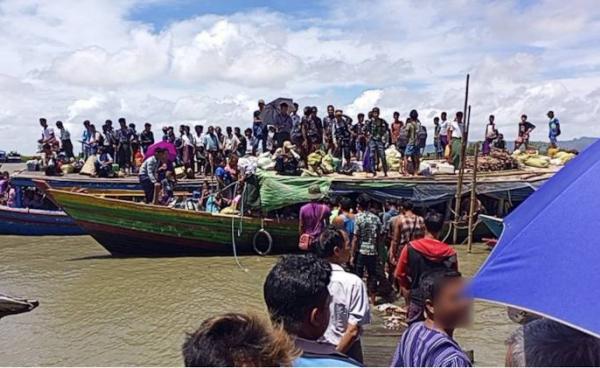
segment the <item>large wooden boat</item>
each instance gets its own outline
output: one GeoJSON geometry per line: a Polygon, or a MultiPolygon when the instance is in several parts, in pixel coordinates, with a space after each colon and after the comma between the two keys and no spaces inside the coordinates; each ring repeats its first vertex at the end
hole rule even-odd
{"type": "Polygon", "coordinates": [[[96,195],[50,188],[46,186],[45,191],[77,224],[113,255],[139,256],[206,255],[231,254],[234,250],[241,253],[266,253],[270,251],[277,253],[289,252],[297,249],[298,239],[297,221],[290,221],[231,215],[216,214],[178,209],[104,197],[96,195]]]}
{"type": "Polygon", "coordinates": [[[84,231],[77,225],[73,219],[60,210],[42,210],[23,208],[13,208],[4,206],[0,206],[0,234],[7,235],[27,235],[31,236],[48,235],[83,235],[84,231]]]}

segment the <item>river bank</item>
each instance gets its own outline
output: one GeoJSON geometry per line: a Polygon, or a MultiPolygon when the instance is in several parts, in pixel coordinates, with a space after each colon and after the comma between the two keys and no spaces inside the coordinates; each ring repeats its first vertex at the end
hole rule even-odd
{"type": "MultiPolygon", "coordinates": [[[[39,299],[41,306],[31,313],[0,320],[0,362],[4,365],[83,365],[112,366],[117,365],[174,366],[181,365],[180,348],[186,331],[192,331],[208,316],[227,311],[251,311],[266,314],[262,296],[262,284],[276,257],[243,256],[240,261],[249,271],[239,270],[232,257],[143,258],[111,258],[91,237],[32,237],[0,236],[0,291],[39,299]]],[[[465,349],[475,349],[476,365],[502,365],[504,357],[503,341],[515,327],[506,317],[504,308],[477,302],[474,323],[471,329],[457,332],[457,339],[465,349]]],[[[380,318],[376,317],[373,325],[367,329],[364,340],[366,363],[372,365],[387,365],[397,342],[396,334],[382,328],[380,318]]],[[[477,246],[472,254],[466,254],[463,247],[459,249],[461,270],[467,275],[474,273],[489,252],[477,246]]]]}

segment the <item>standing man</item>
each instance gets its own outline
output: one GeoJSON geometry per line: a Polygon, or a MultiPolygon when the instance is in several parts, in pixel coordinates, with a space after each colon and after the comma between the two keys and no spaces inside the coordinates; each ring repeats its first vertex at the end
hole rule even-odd
{"type": "Polygon", "coordinates": [[[115,133],[113,129],[111,120],[106,120],[103,126],[102,125],[102,129],[104,136],[104,149],[113,159],[116,157],[115,152],[117,144],[116,139],[115,133]]]}
{"type": "Polygon", "coordinates": [[[390,142],[390,144],[396,146],[398,139],[400,135],[400,132],[403,126],[403,122],[399,119],[400,114],[397,111],[393,113],[393,121],[391,125],[390,142]]]}
{"type": "Polygon", "coordinates": [[[318,123],[311,107],[308,106],[304,108],[304,116],[302,117],[300,130],[303,150],[303,158],[306,159],[308,155],[319,149],[321,141],[318,123]]]}
{"type": "Polygon", "coordinates": [[[436,212],[429,212],[425,217],[424,222],[426,231],[423,238],[410,241],[402,249],[394,274],[395,278],[398,279],[402,294],[405,299],[405,303],[408,307],[407,314],[407,321],[409,324],[423,319],[423,299],[420,293],[420,282],[423,276],[429,271],[436,269],[444,269],[458,271],[458,264],[456,251],[446,243],[438,240],[439,235],[443,227],[444,223],[442,215],[436,212]]]}
{"type": "Polygon", "coordinates": [[[448,130],[448,134],[450,139],[451,149],[451,162],[455,170],[458,170],[460,166],[462,152],[461,151],[462,147],[462,143],[464,131],[463,116],[463,112],[458,111],[456,114],[454,121],[450,123],[448,130]]]}
{"type": "Polygon", "coordinates": [[[217,163],[217,158],[219,151],[219,141],[213,126],[209,126],[207,130],[207,134],[204,135],[204,140],[203,144],[206,150],[208,158],[209,170],[210,176],[214,175],[216,168],[215,164],[217,163]]]}
{"type": "Polygon", "coordinates": [[[449,124],[447,120],[447,114],[446,112],[442,112],[440,116],[441,120],[440,125],[440,136],[439,140],[441,145],[442,157],[445,153],[446,146],[449,144],[449,139],[448,134],[449,124]]]}
{"type": "Polygon", "coordinates": [[[74,156],[73,150],[73,146],[72,142],[70,138],[70,132],[66,129],[61,121],[57,121],[56,126],[59,131],[59,136],[61,145],[61,149],[64,153],[67,159],[73,158],[74,156]]]}
{"type": "Polygon", "coordinates": [[[265,101],[262,99],[258,99],[258,110],[254,111],[253,116],[253,133],[255,140],[256,144],[254,148],[255,154],[257,154],[260,146],[262,152],[267,152],[266,143],[267,127],[263,123],[262,118],[262,114],[264,110],[265,106],[265,101]]]}
{"type": "Polygon", "coordinates": [[[323,140],[324,148],[326,153],[333,153],[335,146],[333,139],[333,127],[335,119],[335,109],[333,105],[327,105],[327,116],[323,120],[323,140]]]}
{"type": "Polygon", "coordinates": [[[57,143],[55,135],[53,128],[49,127],[45,118],[40,118],[39,121],[40,124],[43,129],[42,131],[41,138],[38,142],[42,146],[45,144],[49,144],[51,147],[57,143]]]}
{"type": "Polygon", "coordinates": [[[440,123],[440,118],[436,116],[433,121],[434,125],[434,146],[436,157],[436,159],[441,159],[443,156],[443,150],[440,140],[440,134],[441,130],[440,123]]]}
{"type": "Polygon", "coordinates": [[[407,131],[408,141],[405,151],[404,162],[404,168],[408,173],[408,160],[410,157],[412,164],[412,172],[413,176],[417,176],[419,171],[420,157],[421,150],[420,149],[418,139],[418,135],[421,129],[421,125],[418,117],[418,113],[416,110],[412,110],[406,126],[407,131]]]}
{"type": "Polygon", "coordinates": [[[495,125],[495,119],[494,115],[490,115],[488,124],[486,126],[485,134],[485,138],[484,142],[482,146],[482,155],[489,155],[491,151],[491,147],[493,142],[498,136],[498,132],[495,125]]]}
{"type": "Polygon", "coordinates": [[[561,134],[560,123],[558,118],[556,118],[553,111],[548,111],[547,116],[550,119],[548,125],[549,123],[549,138],[551,147],[556,148],[557,148],[558,144],[557,137],[561,134]]]}
{"type": "Polygon", "coordinates": [[[282,102],[279,107],[280,112],[276,115],[274,123],[275,131],[276,131],[274,139],[275,144],[275,148],[283,147],[283,143],[286,141],[290,141],[291,137],[291,130],[293,125],[292,120],[288,112],[289,105],[285,102],[282,102]]]}
{"type": "Polygon", "coordinates": [[[158,148],[153,156],[145,160],[140,168],[139,177],[139,181],[145,193],[145,203],[156,203],[157,195],[160,188],[160,181],[158,175],[159,168],[166,163],[166,150],[163,148],[158,148]]]}
{"type": "Polygon", "coordinates": [[[458,271],[436,270],[424,276],[421,282],[421,291],[424,300],[426,321],[413,323],[403,334],[392,361],[392,367],[471,367],[472,363],[459,345],[453,338],[453,333],[456,328],[466,326],[469,321],[471,303],[465,296],[465,287],[463,279],[458,271]]]}
{"type": "Polygon", "coordinates": [[[146,155],[147,150],[150,145],[154,144],[155,141],[153,133],[151,129],[152,128],[150,123],[146,122],[144,125],[144,130],[141,132],[140,137],[140,142],[143,154],[146,155]]]}
{"type": "Polygon", "coordinates": [[[131,160],[132,156],[131,143],[133,139],[133,133],[127,126],[125,118],[119,118],[118,120],[120,127],[115,133],[117,145],[116,152],[117,162],[119,166],[120,170],[129,170],[131,166],[131,160]]]}
{"type": "Polygon", "coordinates": [[[385,149],[386,139],[389,133],[388,123],[379,117],[380,111],[378,107],[374,107],[372,111],[372,118],[366,123],[366,130],[371,156],[372,173],[374,178],[377,174],[377,167],[380,160],[381,162],[384,174],[387,177],[388,168],[385,153],[385,149]]]}
{"type": "Polygon", "coordinates": [[[336,110],[332,128],[334,132],[335,142],[335,149],[334,153],[336,157],[343,159],[345,161],[341,169],[345,171],[349,168],[351,156],[351,129],[352,119],[348,116],[343,114],[343,110],[336,110]]]}
{"type": "Polygon", "coordinates": [[[320,145],[322,144],[323,140],[323,124],[322,120],[318,115],[318,110],[316,106],[312,106],[311,110],[312,116],[314,120],[318,130],[319,134],[319,145],[318,149],[320,149],[320,145]]]}
{"type": "Polygon", "coordinates": [[[388,256],[389,263],[392,271],[396,268],[401,253],[410,241],[422,238],[425,234],[425,230],[424,219],[414,213],[413,203],[407,201],[402,204],[402,212],[393,223],[392,234],[392,239],[388,256]]]}
{"type": "Polygon", "coordinates": [[[91,124],[89,120],[85,120],[83,123],[84,127],[84,131],[83,129],[81,144],[82,142],[82,148],[83,156],[84,160],[87,160],[91,152],[89,142],[91,134],[90,127],[91,124]]]}
{"type": "Polygon", "coordinates": [[[378,275],[377,276],[378,253],[378,244],[382,231],[382,224],[378,216],[372,212],[372,203],[371,199],[368,195],[363,193],[357,199],[357,205],[358,212],[355,218],[354,235],[352,243],[352,257],[350,263],[355,266],[355,271],[359,278],[363,279],[365,268],[367,271],[367,281],[368,291],[371,303],[375,304],[378,275]]]}
{"type": "Polygon", "coordinates": [[[300,248],[305,248],[302,250],[310,250],[318,240],[325,228],[331,215],[331,211],[328,205],[321,202],[323,195],[318,184],[309,186],[308,191],[308,195],[311,201],[300,208],[299,217],[300,248]]]}
{"type": "Polygon", "coordinates": [[[336,346],[336,350],[347,355],[359,362],[363,363],[363,356],[360,337],[364,326],[370,323],[370,308],[368,294],[364,282],[356,275],[345,271],[343,267],[349,261],[351,248],[347,233],[338,229],[328,229],[321,236],[315,247],[316,254],[331,265],[332,271],[328,289],[332,299],[330,306],[330,317],[328,327],[323,336],[323,340],[336,346]]]}
{"type": "Polygon", "coordinates": [[[365,135],[365,128],[366,126],[365,121],[365,117],[363,113],[359,113],[357,116],[357,122],[352,128],[354,140],[355,148],[355,152],[357,160],[362,161],[367,147],[367,141],[365,135]]]}
{"type": "Polygon", "coordinates": [[[527,121],[527,115],[521,115],[521,120],[518,125],[518,136],[515,142],[514,150],[520,149],[521,146],[524,145],[526,151],[529,146],[529,141],[531,132],[535,129],[535,125],[527,121]]]}

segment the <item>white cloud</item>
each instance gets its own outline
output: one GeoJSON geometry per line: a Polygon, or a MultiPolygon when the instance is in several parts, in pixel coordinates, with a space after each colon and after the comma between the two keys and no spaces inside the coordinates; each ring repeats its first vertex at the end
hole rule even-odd
{"type": "Polygon", "coordinates": [[[487,115],[493,112],[508,139],[515,135],[518,116],[525,111],[539,127],[534,138],[545,139],[545,111],[554,109],[563,123],[564,138],[585,135],[600,135],[593,118],[600,112],[600,60],[599,56],[600,10],[594,0],[539,0],[528,5],[516,0],[490,3],[473,0],[423,1],[380,0],[372,2],[354,0],[330,1],[326,12],[312,18],[261,9],[227,15],[198,15],[174,22],[159,31],[140,21],[132,21],[127,18],[138,1],[0,0],[0,131],[0,148],[34,151],[38,116],[65,121],[77,137],[82,119],[89,119],[97,123],[122,116],[140,124],[146,121],[154,123],[204,122],[249,126],[256,99],[292,96],[302,104],[318,105],[322,112],[329,102],[343,107],[349,113],[365,112],[376,104],[388,118],[397,109],[404,117],[412,107],[418,109],[425,123],[442,110],[452,112],[462,109],[465,73],[472,73],[473,136],[481,135],[487,115]]]}

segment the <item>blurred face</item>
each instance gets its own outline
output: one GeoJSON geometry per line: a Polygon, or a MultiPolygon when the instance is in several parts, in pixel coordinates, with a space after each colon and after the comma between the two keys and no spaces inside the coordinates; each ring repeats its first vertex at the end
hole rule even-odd
{"type": "Polygon", "coordinates": [[[263,102],[259,102],[258,105],[259,110],[260,110],[262,111],[265,105],[263,102]]]}
{"type": "Polygon", "coordinates": [[[398,113],[394,113],[393,116],[394,119],[397,120],[399,119],[399,114],[398,113]]]}
{"type": "Polygon", "coordinates": [[[551,119],[554,117],[554,113],[552,112],[548,112],[547,116],[551,119]]]}
{"type": "Polygon", "coordinates": [[[288,106],[286,105],[282,105],[280,108],[282,113],[285,114],[289,113],[288,112],[288,106]]]}
{"type": "Polygon", "coordinates": [[[327,109],[328,116],[329,115],[333,115],[334,113],[334,108],[331,106],[330,105],[327,109]]]}
{"type": "Polygon", "coordinates": [[[527,117],[523,115],[522,117],[521,115],[521,121],[524,122],[527,120],[527,117]]]}
{"type": "Polygon", "coordinates": [[[444,120],[448,119],[447,118],[447,114],[446,113],[442,113],[441,115],[441,119],[444,120]]]}
{"type": "Polygon", "coordinates": [[[372,117],[374,118],[378,118],[379,116],[379,111],[377,110],[373,110],[372,113],[372,117]]]}
{"type": "Polygon", "coordinates": [[[433,304],[428,299],[426,302],[428,310],[433,311],[436,323],[442,326],[450,328],[463,327],[468,325],[470,321],[472,302],[465,295],[465,283],[463,278],[454,278],[447,281],[433,304]]]}
{"type": "Polygon", "coordinates": [[[494,123],[495,119],[495,117],[494,116],[490,116],[489,118],[489,122],[492,123],[494,123]]]}

